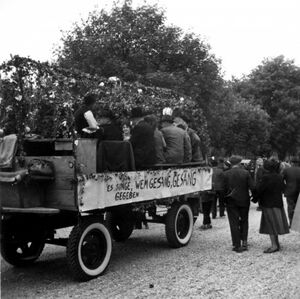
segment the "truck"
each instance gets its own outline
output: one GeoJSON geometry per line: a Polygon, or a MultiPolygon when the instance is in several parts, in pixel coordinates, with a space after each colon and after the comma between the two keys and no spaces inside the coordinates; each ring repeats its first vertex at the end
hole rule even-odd
{"type": "MultiPolygon", "coordinates": [[[[82,138],[59,139],[29,138],[23,140],[22,152],[14,149],[10,167],[0,167],[1,231],[1,256],[11,265],[21,267],[30,265],[39,258],[46,243],[66,247],[67,263],[74,278],[79,281],[86,281],[102,275],[110,263],[113,242],[125,242],[136,228],[140,228],[142,222],[159,223],[165,225],[166,237],[170,247],[177,248],[187,245],[191,238],[194,224],[199,214],[200,205],[199,196],[202,191],[211,190],[212,169],[200,163],[172,164],[156,164],[141,170],[136,170],[131,145],[126,141],[103,141],[99,143],[96,139],[82,138]],[[59,229],[71,227],[69,238],[59,238],[56,233],[59,229]]],[[[0,153],[1,158],[6,153],[0,153]]]]}

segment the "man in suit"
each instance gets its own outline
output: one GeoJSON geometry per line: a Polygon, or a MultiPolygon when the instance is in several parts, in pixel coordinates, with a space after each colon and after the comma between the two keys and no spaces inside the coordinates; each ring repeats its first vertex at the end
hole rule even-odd
{"type": "Polygon", "coordinates": [[[232,166],[230,170],[224,172],[224,188],[226,196],[226,206],[230,227],[233,246],[233,250],[236,252],[241,252],[248,249],[247,241],[248,233],[248,218],[250,203],[250,199],[249,190],[254,190],[254,184],[249,172],[240,165],[241,157],[237,156],[232,156],[229,160],[232,166]]]}
{"type": "Polygon", "coordinates": [[[300,187],[300,171],[299,162],[300,161],[296,160],[292,162],[292,167],[285,168],[282,172],[283,177],[286,185],[285,189],[284,194],[287,199],[288,213],[289,220],[290,226],[292,221],[298,197],[299,197],[300,187]]]}

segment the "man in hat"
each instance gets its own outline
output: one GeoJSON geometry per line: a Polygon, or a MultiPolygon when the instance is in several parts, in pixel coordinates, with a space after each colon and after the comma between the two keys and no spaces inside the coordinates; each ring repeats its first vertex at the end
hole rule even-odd
{"type": "Polygon", "coordinates": [[[254,190],[254,184],[249,172],[240,165],[242,158],[239,156],[232,156],[229,160],[232,166],[230,170],[224,172],[224,185],[226,204],[227,213],[229,221],[230,227],[233,246],[233,250],[236,252],[241,252],[248,249],[247,239],[248,237],[248,218],[250,203],[250,199],[249,190],[254,190]]]}
{"type": "Polygon", "coordinates": [[[166,144],[165,157],[167,163],[176,164],[180,164],[190,162],[192,157],[191,145],[189,137],[186,131],[174,125],[172,116],[168,115],[163,115],[161,123],[162,127],[161,131],[165,140],[166,144]]]}
{"type": "Polygon", "coordinates": [[[285,189],[284,194],[287,200],[288,212],[289,221],[291,226],[292,221],[298,197],[299,197],[300,191],[300,169],[299,164],[300,161],[295,159],[296,160],[293,160],[291,164],[293,166],[283,169],[282,174],[286,185],[285,189]]]}

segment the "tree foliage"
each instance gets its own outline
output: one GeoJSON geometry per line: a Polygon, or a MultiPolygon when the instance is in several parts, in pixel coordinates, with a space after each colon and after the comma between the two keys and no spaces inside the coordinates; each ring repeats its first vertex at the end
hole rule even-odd
{"type": "Polygon", "coordinates": [[[246,156],[261,155],[268,155],[270,151],[269,139],[270,133],[270,124],[268,115],[259,105],[255,105],[246,101],[245,99],[238,97],[230,90],[224,90],[222,98],[223,100],[216,103],[211,111],[211,116],[209,124],[209,129],[211,133],[212,146],[216,155],[220,153],[224,155],[238,154],[246,156]]]}
{"type": "Polygon", "coordinates": [[[126,1],[122,6],[114,5],[110,13],[104,10],[91,12],[88,19],[76,24],[73,29],[65,33],[62,39],[63,45],[57,52],[58,56],[58,63],[65,68],[75,68],[90,74],[96,74],[100,76],[117,76],[126,81],[138,81],[144,84],[172,89],[193,97],[204,111],[207,105],[222,82],[220,75],[219,61],[209,53],[209,45],[203,42],[200,37],[190,33],[184,34],[182,30],[175,26],[167,26],[164,11],[156,6],[144,5],[135,9],[132,6],[130,1],[126,1]]]}
{"type": "Polygon", "coordinates": [[[22,137],[25,133],[25,127],[29,126],[32,132],[45,137],[69,137],[61,136],[60,125],[65,121],[68,127],[72,127],[74,111],[78,106],[86,92],[96,92],[99,96],[96,109],[96,115],[103,106],[109,107],[113,112],[117,121],[121,122],[125,118],[129,117],[131,109],[142,104],[146,112],[155,114],[160,118],[163,107],[170,107],[184,112],[194,118],[197,124],[196,129],[206,147],[209,143],[206,120],[202,111],[190,97],[178,93],[169,89],[154,87],[148,87],[140,83],[128,83],[119,81],[118,78],[107,78],[88,74],[78,71],[38,62],[31,59],[16,56],[0,67],[1,78],[0,107],[0,116],[4,122],[12,124],[12,128],[22,137]]]}
{"type": "Polygon", "coordinates": [[[286,60],[282,55],[273,59],[267,59],[240,82],[235,82],[235,88],[236,92],[253,103],[258,104],[269,114],[272,127],[270,141],[272,148],[278,152],[280,158],[284,158],[288,154],[295,154],[300,145],[300,68],[295,65],[293,61],[286,60]]]}

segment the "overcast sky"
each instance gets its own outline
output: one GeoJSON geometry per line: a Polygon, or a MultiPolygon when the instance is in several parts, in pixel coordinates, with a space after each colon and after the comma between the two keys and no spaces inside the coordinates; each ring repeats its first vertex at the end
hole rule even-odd
{"type": "MultiPolygon", "coordinates": [[[[170,0],[148,0],[147,3],[157,3],[161,7],[165,9],[168,22],[190,31],[200,34],[211,46],[211,52],[222,60],[222,66],[225,78],[229,79],[234,76],[239,78],[243,74],[247,74],[258,65],[264,58],[275,57],[282,54],[289,59],[294,59],[296,64],[300,67],[300,0],[294,0],[170,0]]],[[[73,23],[85,17],[96,7],[110,9],[112,5],[113,0],[0,0],[0,27],[1,33],[0,56],[0,62],[9,59],[11,53],[23,56],[29,56],[34,59],[43,61],[52,59],[53,50],[60,40],[62,30],[70,29],[73,23]]],[[[133,0],[134,4],[142,3],[142,0],[133,0]]]]}

